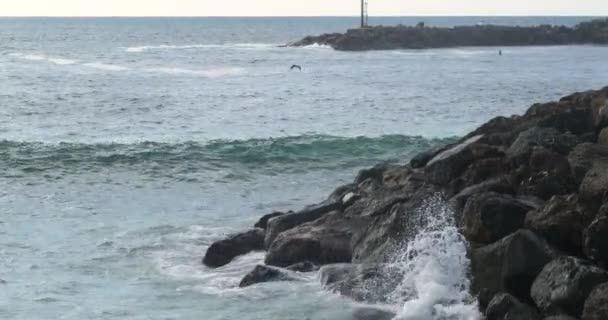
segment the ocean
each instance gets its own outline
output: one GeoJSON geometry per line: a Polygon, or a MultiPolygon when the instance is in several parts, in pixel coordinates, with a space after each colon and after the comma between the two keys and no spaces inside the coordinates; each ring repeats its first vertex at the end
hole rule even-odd
{"type": "MultiPolygon", "coordinates": [[[[608,85],[608,46],[488,47],[370,52],[337,52],[325,47],[285,48],[278,46],[311,34],[342,31],[357,25],[358,18],[0,18],[0,319],[75,319],[333,320],[348,320],[358,304],[323,289],[315,274],[306,275],[307,282],[273,283],[238,289],[239,280],[264,258],[262,252],[243,256],[227,266],[212,271],[200,263],[209,243],[251,226],[261,215],[277,210],[293,210],[323,200],[336,186],[351,182],[358,170],[382,162],[404,163],[418,152],[461,136],[494,116],[523,113],[531,103],[549,101],[577,91],[608,85]],[[302,72],[289,72],[292,64],[302,65],[302,72]]],[[[533,25],[545,23],[575,25],[586,17],[395,17],[370,19],[370,24],[414,24],[420,21],[439,26],[485,23],[533,25]]],[[[408,274],[407,279],[420,285],[443,274],[408,274]]],[[[401,319],[429,319],[408,307],[401,319]]],[[[466,283],[466,269],[460,268],[449,281],[466,283]]],[[[446,244],[452,256],[463,257],[464,246],[446,244]]],[[[388,307],[399,312],[409,301],[396,302],[388,307]]]]}

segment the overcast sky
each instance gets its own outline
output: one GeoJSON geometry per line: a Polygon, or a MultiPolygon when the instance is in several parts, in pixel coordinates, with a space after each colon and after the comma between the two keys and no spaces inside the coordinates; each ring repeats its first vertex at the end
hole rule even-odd
{"type": "MultiPolygon", "coordinates": [[[[0,0],[0,16],[321,16],[339,16],[358,15],[360,0],[191,0],[0,0]]],[[[432,15],[584,15],[601,16],[608,15],[608,0],[369,0],[370,15],[387,16],[432,15]]]]}

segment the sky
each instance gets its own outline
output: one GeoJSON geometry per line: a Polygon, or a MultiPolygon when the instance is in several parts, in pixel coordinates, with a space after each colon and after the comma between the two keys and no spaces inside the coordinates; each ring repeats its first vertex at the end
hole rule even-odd
{"type": "MultiPolygon", "coordinates": [[[[0,16],[351,16],[358,15],[361,0],[193,0],[0,0],[0,16]]],[[[451,15],[570,15],[603,16],[608,15],[608,0],[369,0],[369,15],[384,16],[451,15]]]]}

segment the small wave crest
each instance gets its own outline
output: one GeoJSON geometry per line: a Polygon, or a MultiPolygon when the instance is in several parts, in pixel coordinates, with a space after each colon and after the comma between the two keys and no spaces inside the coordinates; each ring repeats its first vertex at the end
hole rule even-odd
{"type": "Polygon", "coordinates": [[[243,73],[243,69],[239,68],[219,68],[204,70],[194,70],[182,68],[172,67],[171,68],[165,67],[158,67],[146,69],[146,71],[151,72],[164,73],[174,75],[185,75],[200,76],[210,78],[217,78],[227,76],[238,75],[243,73]]]}
{"type": "Polygon", "coordinates": [[[12,53],[8,55],[11,56],[25,60],[34,61],[44,61],[59,65],[70,65],[75,64],[78,62],[77,61],[59,57],[51,57],[46,55],[38,54],[13,53],[12,53]]]}
{"type": "Polygon", "coordinates": [[[261,49],[272,48],[277,46],[276,44],[254,43],[238,43],[236,44],[201,44],[179,45],[149,45],[130,47],[123,48],[126,52],[135,53],[142,53],[148,51],[175,50],[205,49],[261,49]]]}
{"type": "Polygon", "coordinates": [[[255,169],[287,172],[316,169],[352,168],[388,160],[399,161],[407,159],[416,153],[439,144],[446,144],[454,139],[428,139],[421,137],[391,135],[374,138],[368,137],[356,137],[352,138],[318,135],[305,135],[272,139],[258,139],[227,141],[223,140],[211,141],[207,143],[192,142],[172,143],[144,142],[129,144],[108,143],[104,144],[19,142],[11,141],[0,141],[0,152],[6,156],[0,158],[0,171],[17,169],[26,173],[37,173],[58,169],[76,172],[104,167],[124,167],[148,169],[153,168],[160,172],[173,169],[192,172],[230,168],[255,169]]]}
{"type": "Polygon", "coordinates": [[[127,67],[117,65],[101,63],[97,62],[92,62],[94,63],[87,63],[83,64],[83,66],[101,70],[110,71],[122,71],[129,70],[129,68],[127,67]]]}

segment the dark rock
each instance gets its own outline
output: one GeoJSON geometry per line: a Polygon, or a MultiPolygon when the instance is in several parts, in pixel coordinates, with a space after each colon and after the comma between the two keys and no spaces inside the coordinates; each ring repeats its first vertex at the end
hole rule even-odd
{"type": "Polygon", "coordinates": [[[338,264],[322,267],[320,271],[321,284],[331,291],[333,291],[357,301],[369,303],[386,303],[388,295],[393,292],[401,280],[402,275],[398,272],[392,272],[389,266],[372,264],[338,264]]]}
{"type": "Polygon", "coordinates": [[[352,316],[353,320],[389,320],[393,319],[396,315],[395,313],[385,310],[373,308],[358,308],[353,311],[352,316]]]}
{"type": "Polygon", "coordinates": [[[542,209],[528,212],[525,225],[529,228],[544,236],[552,245],[562,250],[572,254],[582,254],[582,248],[583,232],[590,222],[590,218],[578,204],[578,198],[574,195],[569,196],[556,196],[550,199],[542,209]]]}
{"type": "Polygon", "coordinates": [[[268,266],[258,265],[240,281],[239,287],[242,288],[251,286],[255,284],[271,282],[286,281],[297,281],[298,279],[277,268],[270,267],[268,266]]]}
{"type": "Polygon", "coordinates": [[[533,209],[534,205],[526,201],[523,201],[508,195],[499,194],[490,192],[474,195],[469,198],[463,212],[463,233],[468,240],[481,243],[492,243],[514,232],[518,229],[523,226],[527,212],[533,209]]]}
{"type": "Polygon", "coordinates": [[[425,172],[427,180],[431,183],[440,186],[446,184],[461,174],[475,158],[470,146],[480,140],[483,136],[481,135],[470,138],[438,154],[426,165],[425,172]]]}
{"type": "Polygon", "coordinates": [[[260,251],[264,249],[264,229],[257,228],[246,232],[235,235],[223,240],[213,243],[208,249],[202,262],[209,267],[215,268],[223,266],[231,262],[237,256],[246,254],[253,251],[260,251]]]}
{"type": "Polygon", "coordinates": [[[418,154],[411,159],[410,162],[411,167],[415,169],[425,167],[429,161],[430,161],[439,153],[443,151],[447,148],[450,147],[442,146],[440,147],[438,146],[418,154]]]}
{"type": "Polygon", "coordinates": [[[509,171],[509,167],[504,158],[498,158],[494,157],[492,158],[487,158],[475,161],[468,167],[466,169],[462,175],[453,183],[454,189],[459,190],[488,180],[506,175],[509,171]]]}
{"type": "Polygon", "coordinates": [[[608,281],[608,272],[596,267],[585,261],[571,257],[563,257],[552,261],[545,266],[534,282],[531,289],[531,296],[538,307],[546,314],[558,314],[563,313],[577,317],[581,315],[585,301],[593,289],[598,285],[604,282],[608,281]]]}
{"type": "Polygon", "coordinates": [[[268,222],[270,219],[284,215],[286,213],[280,212],[275,212],[268,214],[259,219],[258,222],[255,223],[254,227],[257,228],[266,229],[267,227],[268,222]]]}
{"type": "Polygon", "coordinates": [[[576,136],[568,133],[562,133],[554,128],[546,128],[534,127],[520,133],[518,137],[508,150],[507,153],[508,158],[517,165],[528,162],[530,155],[535,147],[540,146],[563,155],[567,155],[580,141],[576,136]]]}
{"type": "Polygon", "coordinates": [[[264,243],[266,248],[269,248],[272,243],[279,234],[302,224],[316,220],[328,213],[335,210],[339,210],[342,206],[341,201],[333,202],[327,201],[320,204],[309,206],[298,212],[282,215],[269,220],[266,232],[264,243]]]}
{"type": "Polygon", "coordinates": [[[598,144],[603,145],[608,145],[608,128],[603,128],[598,135],[597,142],[598,144]]]}
{"type": "Polygon", "coordinates": [[[349,193],[354,193],[356,190],[356,184],[347,184],[349,185],[344,185],[337,188],[331,193],[327,200],[327,202],[333,203],[337,202],[341,202],[345,195],[349,193]]]}
{"type": "Polygon", "coordinates": [[[351,244],[352,235],[367,226],[370,220],[369,218],[360,218],[344,219],[343,214],[337,210],[324,217],[313,222],[307,223],[283,232],[277,237],[268,250],[265,262],[269,265],[284,267],[301,262],[309,261],[319,265],[334,263],[350,262],[352,257],[351,244]]]}
{"type": "Polygon", "coordinates": [[[587,172],[581,183],[579,190],[579,195],[584,201],[589,203],[589,206],[598,207],[607,199],[608,185],[608,162],[604,163],[598,163],[594,164],[593,168],[587,172]]]}
{"type": "Polygon", "coordinates": [[[590,294],[585,303],[583,312],[581,320],[604,320],[608,319],[608,283],[603,283],[603,284],[596,286],[590,294]]]}
{"type": "Polygon", "coordinates": [[[601,216],[596,219],[586,230],[584,234],[584,252],[591,259],[600,263],[604,266],[608,266],[608,216],[601,216]]]}
{"type": "Polygon", "coordinates": [[[534,280],[546,264],[558,255],[542,238],[527,230],[521,230],[493,244],[472,250],[471,257],[471,263],[473,279],[472,284],[473,293],[478,294],[481,307],[486,306],[494,295],[500,292],[507,292],[523,301],[530,301],[530,288],[534,280]]]}
{"type": "Polygon", "coordinates": [[[547,149],[543,147],[534,147],[529,158],[529,162],[526,168],[530,171],[526,173],[527,178],[520,183],[520,192],[538,197],[542,199],[547,200],[555,195],[568,194],[575,191],[577,188],[570,173],[571,172],[569,164],[565,156],[553,151],[547,149]]]}
{"type": "Polygon", "coordinates": [[[366,169],[360,170],[355,180],[355,183],[358,184],[368,179],[370,179],[374,180],[378,182],[382,182],[384,172],[389,169],[389,166],[385,164],[380,164],[368,169],[366,169]]]}
{"type": "Polygon", "coordinates": [[[537,311],[533,308],[521,302],[511,295],[504,293],[500,293],[493,298],[489,304],[486,311],[486,320],[540,320],[541,318],[537,311]]]}
{"type": "Polygon", "coordinates": [[[552,316],[542,319],[545,320],[577,320],[579,319],[566,315],[554,315],[556,316],[552,316]]]}
{"type": "Polygon", "coordinates": [[[318,266],[311,262],[308,261],[302,262],[291,265],[285,268],[288,270],[296,272],[304,273],[313,272],[319,270],[319,266],[318,266]]]}
{"type": "Polygon", "coordinates": [[[470,197],[476,194],[487,192],[494,192],[504,194],[514,195],[516,190],[510,183],[507,178],[503,176],[495,178],[467,187],[463,189],[457,194],[450,199],[450,202],[455,208],[458,211],[462,210],[470,197]]]}
{"type": "Polygon", "coordinates": [[[580,144],[569,154],[568,159],[573,175],[577,184],[581,183],[588,171],[592,169],[595,165],[597,163],[599,167],[608,162],[608,145],[601,145],[589,143],[580,144]]]}

